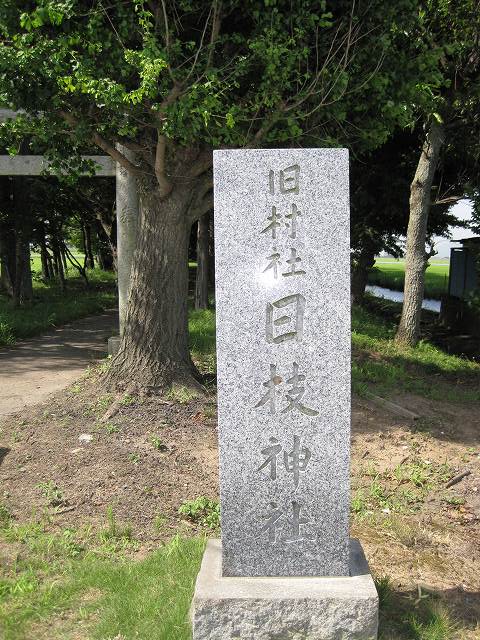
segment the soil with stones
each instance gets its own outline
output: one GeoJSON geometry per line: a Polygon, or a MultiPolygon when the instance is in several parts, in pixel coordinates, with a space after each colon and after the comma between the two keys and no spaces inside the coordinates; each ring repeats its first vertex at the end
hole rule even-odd
{"type": "MultiPolygon", "coordinates": [[[[158,542],[180,531],[185,534],[200,532],[202,527],[180,516],[177,509],[183,502],[201,496],[218,498],[218,475],[215,396],[190,399],[189,395],[167,398],[123,396],[118,412],[106,422],[100,421],[116,398],[102,393],[99,367],[45,403],[3,419],[0,434],[0,499],[19,522],[48,512],[51,529],[86,525],[104,526],[107,509],[111,507],[119,521],[132,524],[134,537],[140,541],[140,553],[156,547],[158,542]],[[55,506],[39,488],[39,484],[51,482],[58,492],[55,506]]],[[[422,417],[412,422],[362,398],[354,399],[352,421],[352,535],[360,538],[374,575],[389,575],[396,590],[414,595],[434,591],[447,596],[450,603],[456,603],[459,617],[473,631],[464,638],[479,638],[480,606],[480,406],[448,405],[409,395],[399,395],[392,400],[422,417]],[[448,481],[464,472],[469,473],[448,489],[448,481]]]]}

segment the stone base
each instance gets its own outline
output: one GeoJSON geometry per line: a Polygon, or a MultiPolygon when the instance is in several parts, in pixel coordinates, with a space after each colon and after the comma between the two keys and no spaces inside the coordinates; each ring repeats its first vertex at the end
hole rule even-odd
{"type": "Polygon", "coordinates": [[[378,617],[378,596],[359,540],[352,539],[350,554],[350,577],[223,577],[221,573],[222,563],[222,549],[220,540],[209,540],[197,579],[192,608],[193,640],[229,640],[237,638],[241,640],[371,640],[377,639],[378,617]]]}
{"type": "Polygon", "coordinates": [[[119,349],[120,345],[120,340],[121,340],[120,336],[113,336],[109,338],[108,339],[108,355],[112,356],[112,357],[116,355],[119,349]]]}

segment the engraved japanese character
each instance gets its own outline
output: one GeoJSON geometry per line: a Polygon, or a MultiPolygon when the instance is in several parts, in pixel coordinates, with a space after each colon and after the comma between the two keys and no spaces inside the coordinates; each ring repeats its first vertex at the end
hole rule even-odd
{"type": "Polygon", "coordinates": [[[270,261],[266,268],[263,270],[263,274],[272,268],[274,274],[274,278],[277,279],[278,277],[278,270],[280,259],[280,253],[277,252],[276,247],[273,247],[273,253],[266,259],[270,261]]]}
{"type": "Polygon", "coordinates": [[[301,262],[301,258],[297,256],[297,252],[295,248],[290,248],[290,258],[286,261],[290,266],[290,270],[281,274],[286,277],[291,276],[305,275],[306,271],[296,269],[296,265],[301,262]]]}
{"type": "Polygon", "coordinates": [[[310,521],[308,518],[300,516],[301,506],[298,502],[294,501],[292,503],[293,516],[291,520],[289,519],[286,521],[290,524],[292,532],[290,536],[284,539],[287,544],[307,540],[311,540],[315,539],[315,534],[300,534],[300,527],[310,523],[310,521]]]}
{"type": "Polygon", "coordinates": [[[267,388],[267,391],[257,404],[256,403],[255,408],[258,408],[269,402],[270,409],[270,413],[274,414],[276,410],[276,386],[282,382],[282,378],[276,374],[276,365],[271,363],[270,368],[270,376],[269,380],[263,383],[263,386],[267,388]]]}
{"type": "Polygon", "coordinates": [[[296,238],[297,228],[297,219],[301,214],[294,202],[291,206],[291,212],[284,217],[292,221],[286,224],[287,228],[291,228],[290,229],[289,237],[294,239],[296,238]]]}
{"type": "Polygon", "coordinates": [[[276,230],[281,226],[280,219],[281,221],[281,216],[277,214],[277,208],[274,206],[272,206],[272,211],[271,215],[266,218],[271,222],[260,232],[265,233],[271,232],[272,240],[277,238],[276,230]]]}
{"type": "Polygon", "coordinates": [[[293,365],[293,375],[285,382],[292,387],[286,394],[286,398],[289,404],[282,410],[282,413],[286,413],[295,409],[306,415],[313,416],[318,415],[318,411],[312,409],[301,403],[301,401],[305,392],[305,387],[300,385],[306,380],[306,375],[298,373],[299,365],[294,362],[293,365]]]}
{"type": "Polygon", "coordinates": [[[311,458],[311,451],[305,447],[300,448],[300,436],[294,436],[294,444],[293,449],[290,453],[284,452],[284,463],[286,471],[293,474],[294,482],[294,486],[297,487],[299,482],[299,477],[300,471],[305,471],[311,458]]]}
{"type": "Polygon", "coordinates": [[[301,343],[303,336],[303,321],[305,305],[305,298],[300,294],[293,294],[280,299],[272,303],[268,303],[266,309],[266,336],[267,342],[277,344],[294,339],[301,343]],[[277,318],[274,317],[277,310],[283,309],[292,305],[294,309],[291,315],[283,315],[277,318]],[[275,328],[290,325],[290,330],[275,336],[275,328]]]}
{"type": "Polygon", "coordinates": [[[262,470],[270,464],[270,479],[275,480],[277,476],[277,457],[280,452],[282,447],[278,442],[280,442],[274,437],[270,437],[270,441],[271,445],[261,450],[262,455],[266,456],[266,461],[258,468],[258,472],[262,470]]]}
{"type": "MultiPolygon", "coordinates": [[[[299,194],[299,178],[300,166],[296,164],[287,167],[279,172],[279,179],[280,193],[292,193],[299,194]]],[[[269,188],[272,195],[275,193],[275,172],[271,169],[269,172],[269,188]]]]}
{"type": "Polygon", "coordinates": [[[274,544],[276,541],[276,528],[281,525],[277,524],[279,520],[283,517],[283,513],[279,510],[277,504],[274,502],[270,502],[270,506],[273,512],[263,518],[266,519],[266,524],[262,527],[260,531],[261,533],[268,532],[269,543],[274,544]]]}

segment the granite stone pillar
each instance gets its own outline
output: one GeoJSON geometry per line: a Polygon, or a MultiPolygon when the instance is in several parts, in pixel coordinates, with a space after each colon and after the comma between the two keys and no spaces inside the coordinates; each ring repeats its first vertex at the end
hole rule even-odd
{"type": "Polygon", "coordinates": [[[193,605],[194,640],[238,638],[249,640],[292,638],[327,640],[371,640],[376,637],[378,598],[360,545],[349,540],[350,384],[350,265],[348,152],[344,149],[279,149],[271,150],[224,150],[214,152],[218,415],[222,541],[209,543],[198,578],[193,605]]]}

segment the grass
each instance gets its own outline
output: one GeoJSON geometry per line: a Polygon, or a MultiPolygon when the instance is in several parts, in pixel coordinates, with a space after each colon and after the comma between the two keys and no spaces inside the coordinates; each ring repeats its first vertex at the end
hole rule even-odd
{"type": "MultiPolygon", "coordinates": [[[[403,291],[404,287],[405,271],[405,262],[402,260],[396,260],[392,258],[381,258],[376,260],[375,265],[370,272],[368,280],[369,284],[383,287],[399,291],[403,291]]],[[[431,261],[426,271],[425,282],[425,298],[431,298],[438,299],[443,295],[447,293],[448,287],[449,261],[431,261]]]]}
{"type": "Polygon", "coordinates": [[[115,279],[115,273],[95,269],[88,272],[90,286],[87,290],[76,270],[70,269],[67,274],[66,291],[62,292],[58,283],[43,283],[37,276],[36,262],[39,258],[34,255],[32,270],[34,274],[33,286],[34,290],[34,300],[32,304],[16,309],[12,307],[10,300],[7,296],[0,294],[0,345],[10,345],[23,338],[31,337],[51,328],[88,315],[100,312],[115,305],[117,298],[115,279]]]}
{"type": "MultiPolygon", "coordinates": [[[[41,640],[78,638],[84,640],[192,640],[188,616],[195,581],[205,545],[204,537],[184,538],[176,536],[140,561],[131,557],[135,542],[131,527],[117,523],[112,508],[108,509],[105,529],[96,532],[88,524],[81,530],[65,528],[52,533],[48,531],[48,520],[35,520],[20,524],[11,518],[3,504],[0,509],[0,543],[13,546],[15,560],[0,569],[0,637],[4,640],[41,640]]],[[[446,604],[434,595],[422,591],[407,593],[398,592],[387,577],[378,577],[376,582],[380,603],[380,621],[379,640],[451,640],[462,637],[462,628],[446,604]]],[[[191,512],[196,517],[206,512],[217,513],[217,504],[202,497],[183,505],[185,515],[191,512]]],[[[152,524],[158,531],[163,528],[166,519],[160,514],[152,524]]],[[[409,544],[418,544],[418,535],[407,532],[409,544]]]]}
{"type": "Polygon", "coordinates": [[[352,312],[352,343],[354,354],[352,365],[352,382],[354,390],[362,396],[372,391],[383,396],[400,391],[416,393],[432,399],[453,402],[474,402],[480,400],[480,364],[445,352],[424,340],[414,349],[397,345],[393,340],[397,325],[392,321],[383,319],[376,314],[361,307],[353,307],[352,312]]]}
{"type": "Polygon", "coordinates": [[[379,594],[380,610],[380,619],[379,640],[450,640],[462,638],[461,631],[451,612],[445,603],[431,594],[422,592],[420,586],[417,593],[402,594],[395,591],[388,577],[376,578],[376,586],[379,594]]]}
{"type": "Polygon", "coordinates": [[[4,640],[18,640],[80,637],[92,639],[120,638],[124,640],[189,640],[191,636],[188,615],[195,580],[204,548],[204,538],[185,539],[177,536],[139,562],[124,552],[134,545],[130,528],[118,524],[110,509],[106,528],[95,535],[89,527],[82,531],[64,529],[56,533],[48,533],[44,522],[32,522],[20,525],[5,516],[0,522],[0,542],[15,544],[19,551],[15,561],[8,567],[2,567],[0,574],[0,637],[4,640]]]}

